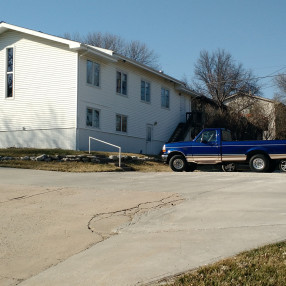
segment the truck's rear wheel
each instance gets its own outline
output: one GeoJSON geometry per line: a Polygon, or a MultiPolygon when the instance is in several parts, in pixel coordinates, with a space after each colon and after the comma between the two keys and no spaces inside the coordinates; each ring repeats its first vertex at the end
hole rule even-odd
{"type": "Polygon", "coordinates": [[[286,160],[284,159],[282,159],[279,163],[279,167],[280,171],[285,172],[286,172],[286,160]]]}
{"type": "Polygon", "coordinates": [[[258,172],[266,172],[269,168],[269,161],[267,157],[265,155],[261,154],[257,154],[253,156],[252,156],[249,162],[250,169],[253,171],[258,172]]]}
{"type": "Polygon", "coordinates": [[[236,171],[236,164],[234,163],[227,163],[222,165],[222,170],[225,172],[232,172],[236,171]]]}
{"type": "Polygon", "coordinates": [[[174,155],[170,160],[169,165],[173,171],[177,172],[181,172],[185,170],[187,165],[185,158],[181,155],[174,155]]]}

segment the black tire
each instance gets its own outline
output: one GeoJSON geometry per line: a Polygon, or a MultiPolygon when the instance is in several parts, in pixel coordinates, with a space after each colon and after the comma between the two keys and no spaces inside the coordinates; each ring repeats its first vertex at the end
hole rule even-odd
{"type": "Polygon", "coordinates": [[[236,164],[234,163],[227,163],[222,165],[222,170],[225,172],[232,172],[236,171],[237,167],[236,169],[236,164]]]}
{"type": "Polygon", "coordinates": [[[282,159],[279,163],[279,170],[283,172],[286,172],[286,159],[282,159]]]}
{"type": "Polygon", "coordinates": [[[186,160],[185,159],[182,155],[174,155],[170,160],[169,165],[172,170],[176,172],[181,172],[185,170],[186,170],[187,164],[186,160]]]}
{"type": "Polygon", "coordinates": [[[250,169],[255,172],[267,172],[269,168],[269,160],[265,155],[261,154],[257,154],[253,156],[252,156],[249,162],[250,169]]]}
{"type": "Polygon", "coordinates": [[[197,164],[193,163],[188,163],[185,169],[186,172],[192,172],[196,170],[197,168],[197,164]]]}

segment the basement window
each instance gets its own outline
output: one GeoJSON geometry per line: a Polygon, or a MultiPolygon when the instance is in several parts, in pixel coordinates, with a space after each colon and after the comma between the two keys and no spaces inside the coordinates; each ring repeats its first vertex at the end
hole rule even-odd
{"type": "Polygon", "coordinates": [[[127,116],[119,114],[117,114],[116,117],[116,131],[123,132],[127,132],[127,116]]]}
{"type": "Polygon", "coordinates": [[[100,111],[92,108],[87,107],[86,118],[86,126],[90,127],[99,128],[100,126],[100,111]]]}

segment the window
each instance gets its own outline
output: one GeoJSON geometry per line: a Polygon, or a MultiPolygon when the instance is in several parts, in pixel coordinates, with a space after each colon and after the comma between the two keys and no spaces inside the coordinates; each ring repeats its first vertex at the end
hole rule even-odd
{"type": "Polygon", "coordinates": [[[165,89],[166,88],[161,88],[161,107],[168,108],[169,108],[169,90],[165,89]]]}
{"type": "Polygon", "coordinates": [[[216,131],[214,130],[210,130],[208,131],[204,131],[196,140],[197,143],[211,143],[216,142],[216,131]]]}
{"type": "Polygon", "coordinates": [[[142,80],[141,83],[141,100],[146,102],[150,102],[150,83],[142,80]]]}
{"type": "Polygon", "coordinates": [[[13,96],[13,84],[14,66],[14,57],[13,48],[7,48],[7,59],[6,76],[6,97],[8,98],[12,98],[13,96]]]}
{"type": "Polygon", "coordinates": [[[152,140],[152,129],[153,131],[152,125],[147,124],[149,125],[147,125],[146,136],[146,140],[147,142],[151,142],[152,140]]]}
{"type": "Polygon", "coordinates": [[[123,132],[127,132],[127,116],[123,115],[121,115],[117,114],[116,117],[116,131],[123,132]]]}
{"type": "Polygon", "coordinates": [[[120,94],[127,95],[127,74],[117,71],[116,80],[116,92],[120,94]]]}
{"type": "Polygon", "coordinates": [[[86,126],[91,127],[99,128],[99,122],[100,112],[98,110],[91,108],[87,108],[86,119],[86,126]]]}
{"type": "Polygon", "coordinates": [[[100,83],[100,65],[97,63],[93,62],[89,60],[87,60],[87,84],[93,85],[99,87],[100,83]]]}
{"type": "Polygon", "coordinates": [[[222,141],[232,141],[232,139],[231,132],[227,130],[222,130],[222,141]]]}

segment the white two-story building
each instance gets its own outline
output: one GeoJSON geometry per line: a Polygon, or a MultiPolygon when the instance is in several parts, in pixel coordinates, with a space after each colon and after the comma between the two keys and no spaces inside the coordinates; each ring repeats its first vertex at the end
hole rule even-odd
{"type": "MultiPolygon", "coordinates": [[[[89,136],[123,147],[122,152],[130,152],[150,154],[157,154],[180,122],[185,122],[186,112],[191,112],[191,99],[194,93],[186,88],[182,82],[160,72],[110,51],[36,31],[12,25],[2,22],[0,26],[0,148],[15,147],[56,148],[80,150],[88,150],[89,136]]],[[[101,143],[92,141],[92,150],[115,150],[101,143]]]]}

